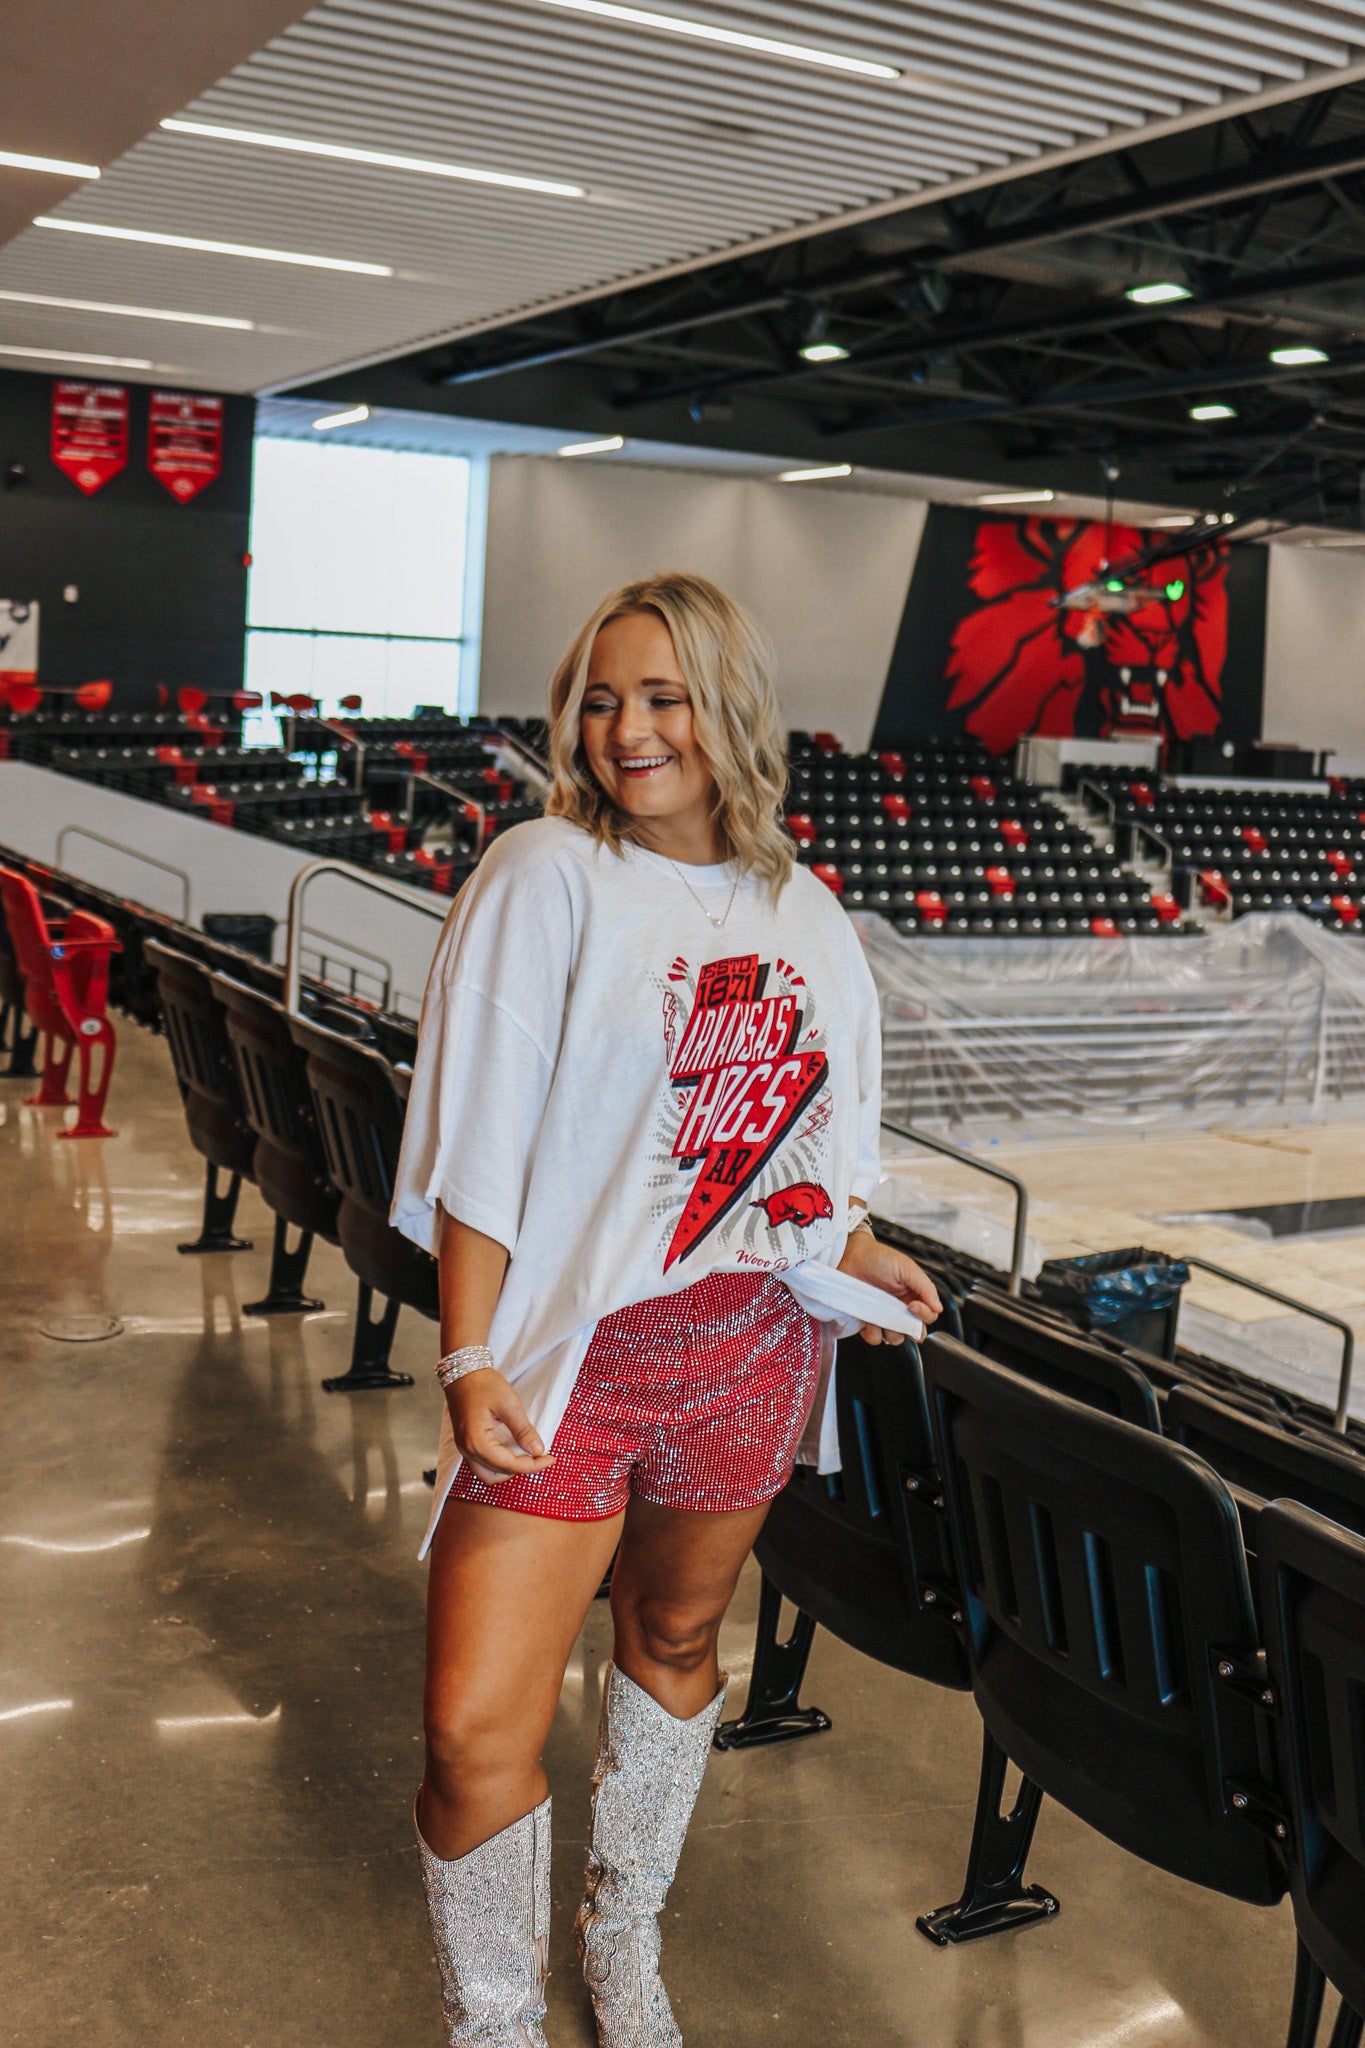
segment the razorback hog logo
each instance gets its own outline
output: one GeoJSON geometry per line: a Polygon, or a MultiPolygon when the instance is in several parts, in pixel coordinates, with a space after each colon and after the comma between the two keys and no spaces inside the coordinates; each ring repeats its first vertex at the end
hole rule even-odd
{"type": "Polygon", "coordinates": [[[667,1249],[664,1271],[693,1250],[740,1201],[826,1080],[828,1062],[823,1051],[795,1051],[804,1018],[796,996],[790,992],[764,997],[769,966],[753,955],[711,961],[700,968],[694,1005],[669,1067],[672,1086],[686,1093],[672,1155],[683,1169],[700,1166],[667,1249]]]}
{"type": "Polygon", "coordinates": [[[804,1181],[791,1184],[752,1204],[764,1210],[769,1226],[774,1228],[789,1222],[803,1228],[817,1220],[833,1217],[833,1207],[830,1197],[824,1188],[813,1182],[804,1181]]]}

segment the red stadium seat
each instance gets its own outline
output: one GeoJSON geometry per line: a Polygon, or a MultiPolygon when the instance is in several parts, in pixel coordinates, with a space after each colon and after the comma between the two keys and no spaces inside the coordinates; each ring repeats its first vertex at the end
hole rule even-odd
{"type": "Polygon", "coordinates": [[[66,1086],[73,1048],[77,1054],[79,1075],[78,1115],[74,1126],[58,1135],[76,1137],[114,1135],[102,1119],[115,1058],[116,1038],[106,1013],[110,956],[120,948],[111,924],[89,912],[77,909],[68,916],[59,939],[52,939],[35,886],[24,875],[0,866],[0,897],[12,946],[24,983],[26,1009],[45,1041],[41,1089],[31,1101],[42,1106],[69,1104],[66,1086]],[[101,1052],[97,1080],[92,1072],[97,1049],[101,1052]]]}

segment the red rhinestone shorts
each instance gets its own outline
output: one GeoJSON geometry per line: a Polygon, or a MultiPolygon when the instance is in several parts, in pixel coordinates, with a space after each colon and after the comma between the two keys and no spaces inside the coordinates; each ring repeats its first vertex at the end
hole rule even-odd
{"type": "Polygon", "coordinates": [[[459,1467],[449,1497],[574,1522],[607,1519],[623,1511],[632,1495],[669,1508],[728,1513],[764,1504],[783,1488],[791,1472],[817,1387],[820,1367],[819,1325],[771,1274],[718,1273],[677,1293],[629,1306],[598,1323],[553,1445],[556,1462],[550,1469],[488,1486],[466,1462],[459,1467]]]}

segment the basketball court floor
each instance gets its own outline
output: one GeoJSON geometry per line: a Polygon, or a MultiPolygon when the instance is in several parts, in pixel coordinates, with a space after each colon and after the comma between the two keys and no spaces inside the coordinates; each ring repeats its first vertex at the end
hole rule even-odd
{"type": "MultiPolygon", "coordinates": [[[[438,1414],[430,1328],[405,1313],[395,1358],[417,1381],[405,1392],[329,1398],[318,1382],[345,1364],[354,1286],[337,1253],[319,1246],[309,1275],[324,1312],[263,1322],[240,1313],[264,1284],[271,1218],[250,1190],[238,1220],[254,1251],[192,1259],[175,1251],[198,1227],[201,1163],[189,1147],[164,1042],[123,1029],[109,1142],[61,1143],[54,1113],[21,1106],[29,1084],[0,1081],[0,1919],[13,1972],[0,1999],[0,2042],[16,2048],[382,2048],[440,2040],[437,1988],[407,1811],[419,1773],[423,1570],[416,1561],[438,1414]]],[[[1201,2048],[1282,2037],[1293,1962],[1292,1918],[1210,1895],[1138,1863],[1048,1803],[1030,1868],[1063,1902],[1057,1919],[996,1940],[938,1952],[914,1931],[915,1914],[957,1896],[973,1813],[980,1736],[971,1701],[891,1673],[821,1636],[805,1693],[835,1724],[808,1742],[713,1759],[666,1922],[665,1969],[690,2048],[869,2048],[1201,2048]]],[[[1032,1235],[1047,1253],[1134,1243],[1190,1248],[1317,1299],[1365,1327],[1365,1131],[1344,1123],[1251,1133],[994,1145],[988,1155],[1025,1173],[1033,1196],[1032,1235]]],[[[555,2048],[588,2048],[593,2032],[568,1938],[587,1820],[587,1779],[610,1629],[596,1606],[575,1650],[547,1760],[556,1796],[555,1912],[548,2035],[555,2048]]],[[[1201,1326],[1316,1383],[1331,1365],[1251,1296],[1202,1281],[1193,1295],[1201,1326]]],[[[913,1169],[919,1204],[974,1215],[985,1230],[1007,1211],[960,1169],[925,1157],[913,1169]]],[[[751,1566],[724,1634],[737,1707],[746,1683],[758,1586],[751,1566]]]]}

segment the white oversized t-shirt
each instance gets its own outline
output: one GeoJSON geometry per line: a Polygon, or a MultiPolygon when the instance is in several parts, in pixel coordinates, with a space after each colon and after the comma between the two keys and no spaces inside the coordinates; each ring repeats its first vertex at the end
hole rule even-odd
{"type": "MultiPolygon", "coordinates": [[[[510,1258],[488,1339],[500,1369],[516,1387],[547,1446],[552,1443],[597,1322],[625,1306],[679,1290],[718,1270],[791,1274],[808,1260],[830,1268],[843,1253],[850,1199],[868,1203],[879,1177],[880,1032],[876,990],[852,925],[828,889],[798,866],[774,907],[766,883],[735,879],[732,867],[682,867],[632,844],[615,853],[566,820],[544,819],[514,827],[495,841],[451,908],[430,971],[391,1216],[395,1226],[432,1254],[438,1251],[440,1208],[507,1247],[510,1258]]],[[[447,1414],[441,1440],[432,1530],[459,1463],[447,1414]]]]}

